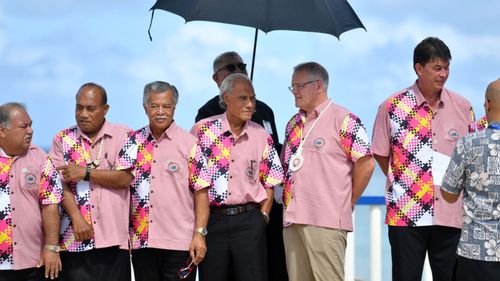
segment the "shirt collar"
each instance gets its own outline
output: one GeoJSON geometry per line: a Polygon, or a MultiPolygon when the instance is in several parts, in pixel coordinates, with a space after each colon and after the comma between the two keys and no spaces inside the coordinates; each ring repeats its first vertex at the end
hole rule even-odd
{"type": "MultiPolygon", "coordinates": [[[[227,133],[225,132],[230,131],[232,134],[228,119],[227,118],[227,112],[224,112],[221,117],[222,129],[222,133],[227,133]]],[[[250,122],[246,121],[239,136],[240,137],[247,135],[248,129],[248,123],[250,122]]]]}
{"type": "MultiPolygon", "coordinates": [[[[96,135],[95,140],[94,138],[94,143],[97,143],[97,141],[106,135],[107,136],[112,138],[112,129],[108,122],[105,119],[103,125],[99,131],[96,135]]],[[[90,140],[90,139],[85,133],[84,134],[78,126],[77,128],[77,138],[79,138],[82,136],[87,139],[90,140]]]]}
{"type": "MultiPolygon", "coordinates": [[[[174,139],[176,134],[177,134],[178,128],[176,125],[175,121],[173,120],[169,127],[166,129],[160,137],[161,138],[155,141],[160,141],[161,139],[165,137],[169,139],[170,140],[174,139]]],[[[152,133],[151,128],[148,124],[147,129],[149,134],[154,138],[153,134],[152,133]]]]}
{"type": "MultiPolygon", "coordinates": [[[[332,102],[330,98],[328,98],[320,104],[315,108],[313,116],[309,116],[308,119],[314,118],[318,117],[325,108],[332,102]]],[[[299,110],[299,114],[303,117],[305,117],[305,111],[301,110],[299,110]]]]}
{"type": "MultiPolygon", "coordinates": [[[[415,95],[416,99],[417,105],[421,106],[424,104],[428,104],[428,103],[425,99],[418,86],[417,81],[415,81],[415,83],[410,87],[413,91],[415,95]]],[[[441,108],[446,104],[448,103],[449,99],[449,95],[448,90],[443,87],[439,98],[438,107],[441,108]]]]}
{"type": "Polygon", "coordinates": [[[30,150],[37,148],[31,143],[30,146],[27,151],[23,154],[14,156],[14,157],[9,156],[1,146],[0,148],[0,157],[7,158],[13,158],[14,160],[26,154],[30,150]]]}

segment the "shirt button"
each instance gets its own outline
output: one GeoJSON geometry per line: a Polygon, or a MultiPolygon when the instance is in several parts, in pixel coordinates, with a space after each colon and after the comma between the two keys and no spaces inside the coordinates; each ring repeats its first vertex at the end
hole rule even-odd
{"type": "Polygon", "coordinates": [[[156,148],[158,148],[158,145],[153,146],[156,148]]]}
{"type": "Polygon", "coordinates": [[[153,205],[150,205],[150,208],[153,208],[153,205]]]}
{"type": "Polygon", "coordinates": [[[12,211],[15,211],[15,208],[13,206],[12,211]]]}
{"type": "Polygon", "coordinates": [[[15,228],[16,226],[14,223],[13,227],[15,228]]]}
{"type": "Polygon", "coordinates": [[[154,190],[151,190],[150,193],[154,193],[154,190]]]}
{"type": "Polygon", "coordinates": [[[231,162],[234,162],[234,159],[231,159],[231,162]]]}
{"type": "Polygon", "coordinates": [[[92,223],[96,224],[98,222],[95,221],[92,223]]]}
{"type": "Polygon", "coordinates": [[[94,191],[94,189],[92,188],[89,190],[94,191]]]}
{"type": "Polygon", "coordinates": [[[12,243],[15,245],[17,245],[17,242],[12,243]]]}
{"type": "Polygon", "coordinates": [[[438,144],[438,140],[433,140],[433,144],[438,144]]]}
{"type": "Polygon", "coordinates": [[[156,160],[153,160],[153,163],[156,163],[156,160]]]}
{"type": "Polygon", "coordinates": [[[231,192],[228,192],[228,195],[231,195],[231,192]]]}
{"type": "Polygon", "coordinates": [[[152,176],[152,180],[153,179],[156,177],[152,176]]]}
{"type": "Polygon", "coordinates": [[[153,220],[150,220],[150,223],[153,223],[153,220]]]}
{"type": "Polygon", "coordinates": [[[95,206],[93,205],[90,207],[95,208],[95,206]]]}
{"type": "Polygon", "coordinates": [[[14,194],[14,190],[13,192],[12,190],[11,195],[14,194]]]}
{"type": "Polygon", "coordinates": [[[231,179],[234,177],[232,176],[228,177],[231,179]]]}
{"type": "Polygon", "coordinates": [[[438,197],[437,198],[436,196],[435,201],[438,201],[438,197]]]}
{"type": "Polygon", "coordinates": [[[11,178],[13,178],[13,175],[10,175],[11,178]]]}

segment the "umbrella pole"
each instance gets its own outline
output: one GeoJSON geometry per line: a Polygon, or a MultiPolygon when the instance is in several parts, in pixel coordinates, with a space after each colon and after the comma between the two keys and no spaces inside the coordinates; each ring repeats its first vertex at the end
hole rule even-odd
{"type": "Polygon", "coordinates": [[[253,52],[252,61],[251,73],[250,78],[252,82],[253,80],[254,67],[255,61],[256,52],[257,40],[258,34],[258,30],[256,27],[255,31],[254,42],[253,52]]]}

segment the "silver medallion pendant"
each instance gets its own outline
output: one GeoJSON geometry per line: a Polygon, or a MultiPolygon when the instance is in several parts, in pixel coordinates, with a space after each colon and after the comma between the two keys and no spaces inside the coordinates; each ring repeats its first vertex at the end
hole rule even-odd
{"type": "Polygon", "coordinates": [[[303,164],[304,159],[303,158],[301,154],[294,154],[290,159],[290,170],[293,172],[297,171],[300,169],[303,164]]]}

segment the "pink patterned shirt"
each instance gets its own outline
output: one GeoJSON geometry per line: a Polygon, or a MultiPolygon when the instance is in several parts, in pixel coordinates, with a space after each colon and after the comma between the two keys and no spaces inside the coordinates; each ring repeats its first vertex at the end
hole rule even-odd
{"type": "Polygon", "coordinates": [[[259,125],[251,121],[247,121],[238,139],[233,139],[226,113],[198,121],[193,127],[191,133],[196,136],[201,146],[202,152],[207,158],[208,164],[208,172],[214,187],[209,189],[209,201],[212,206],[231,205],[250,203],[261,203],[267,199],[266,189],[270,189],[282,183],[283,177],[283,170],[276,150],[273,145],[272,137],[259,125]]]}
{"type": "Polygon", "coordinates": [[[479,119],[476,123],[476,130],[479,131],[485,130],[488,126],[488,122],[485,115],[479,119]]]}
{"type": "Polygon", "coordinates": [[[122,148],[118,162],[118,169],[132,169],[135,177],[131,185],[130,233],[132,249],[153,248],[188,251],[190,246],[195,225],[194,200],[193,191],[197,191],[210,186],[210,178],[207,172],[206,160],[201,152],[200,147],[193,136],[172,123],[159,140],[155,140],[148,126],[134,132],[122,148]]]}
{"type": "MultiPolygon", "coordinates": [[[[77,183],[72,182],[68,183],[83,216],[87,222],[93,224],[95,238],[78,242],[74,237],[70,217],[63,209],[61,217],[60,247],[63,251],[78,252],[114,246],[119,246],[123,249],[128,249],[128,225],[129,191],[125,189],[112,189],[82,180],[77,183]]],[[[112,124],[106,121],[96,137],[94,144],[76,125],[59,132],[54,139],[49,153],[56,167],[63,166],[71,162],[84,167],[90,163],[99,160],[98,169],[116,169],[116,163],[120,149],[132,130],[124,126],[112,124]]]]}
{"type": "Polygon", "coordinates": [[[474,114],[470,103],[462,97],[443,88],[437,109],[431,109],[416,84],[393,95],[380,106],[374,126],[373,139],[373,150],[375,154],[389,158],[389,168],[386,197],[386,224],[393,226],[417,226],[440,225],[461,228],[461,199],[452,205],[442,200],[440,192],[434,192],[436,186],[441,184],[434,182],[432,165],[433,158],[441,154],[450,157],[459,138],[475,130],[474,114]]]}
{"type": "Polygon", "coordinates": [[[352,208],[351,204],[352,190],[352,175],[354,163],[362,157],[372,155],[368,135],[360,119],[343,107],[333,103],[327,108],[332,100],[328,99],[316,108],[315,113],[306,120],[305,113],[301,111],[292,117],[286,128],[284,146],[282,152],[283,165],[286,172],[284,191],[284,222],[285,226],[295,223],[352,231],[352,208]],[[289,169],[290,159],[296,152],[301,142],[323,110],[325,110],[321,117],[307,138],[302,148],[303,166],[297,171],[293,172],[289,169]]]}
{"type": "Polygon", "coordinates": [[[39,261],[44,244],[44,235],[42,226],[41,205],[58,204],[62,199],[62,188],[59,176],[46,153],[32,144],[26,154],[10,158],[0,147],[0,275],[2,270],[17,270],[36,267],[39,261]]]}

